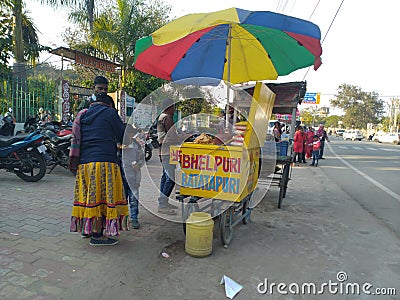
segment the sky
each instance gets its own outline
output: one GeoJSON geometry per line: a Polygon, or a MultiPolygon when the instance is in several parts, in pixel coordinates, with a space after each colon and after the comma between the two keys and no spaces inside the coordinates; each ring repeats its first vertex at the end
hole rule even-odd
{"type": "MultiPolygon", "coordinates": [[[[260,10],[277,12],[311,21],[320,27],[322,46],[322,65],[316,72],[311,67],[307,73],[307,68],[296,71],[287,76],[279,77],[276,82],[307,81],[307,92],[321,93],[321,106],[329,105],[329,100],[333,98],[337,91],[339,85],[345,83],[357,86],[367,92],[377,92],[382,100],[388,103],[392,97],[400,97],[399,71],[400,67],[400,41],[397,22],[400,7],[400,3],[396,0],[324,0],[250,0],[246,1],[240,0],[203,0],[199,1],[177,0],[163,0],[172,7],[172,17],[177,17],[192,13],[209,12],[234,7],[249,10],[260,10]],[[337,12],[342,1],[344,1],[338,13],[337,12]]],[[[52,8],[41,5],[39,0],[26,0],[26,8],[40,32],[39,39],[42,44],[53,47],[66,46],[62,41],[61,32],[67,27],[72,26],[68,22],[66,12],[56,11],[52,8]]],[[[55,62],[61,59],[56,56],[43,56],[42,61],[55,62]]]]}

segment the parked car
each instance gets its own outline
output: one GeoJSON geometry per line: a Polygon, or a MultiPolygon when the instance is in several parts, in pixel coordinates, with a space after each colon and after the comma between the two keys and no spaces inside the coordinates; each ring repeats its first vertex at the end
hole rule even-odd
{"type": "Polygon", "coordinates": [[[356,130],[346,130],[343,134],[343,139],[346,140],[351,140],[355,141],[356,140],[361,141],[364,137],[361,132],[362,131],[356,130]]]}
{"type": "Polygon", "coordinates": [[[337,129],[336,132],[336,136],[343,136],[343,134],[345,131],[345,129],[337,129]]]}
{"type": "Polygon", "coordinates": [[[400,145],[400,133],[377,133],[372,139],[372,141],[382,143],[390,143],[398,145],[400,145]]]}

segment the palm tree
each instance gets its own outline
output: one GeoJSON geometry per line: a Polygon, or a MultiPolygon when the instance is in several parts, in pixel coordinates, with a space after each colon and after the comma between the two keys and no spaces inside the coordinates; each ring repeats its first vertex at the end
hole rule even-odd
{"type": "Polygon", "coordinates": [[[95,14],[95,1],[93,0],[84,0],[80,2],[79,2],[77,10],[72,12],[69,16],[69,20],[75,23],[84,25],[87,24],[89,28],[90,33],[93,29],[93,25],[95,14]]]}
{"type": "MultiPolygon", "coordinates": [[[[37,30],[32,21],[24,12],[24,4],[23,0],[1,0],[0,3],[2,22],[1,28],[7,30],[0,32],[5,36],[0,36],[3,41],[8,41],[8,46],[2,49],[1,59],[7,61],[13,55],[14,61],[12,68],[13,72],[13,79],[11,83],[12,102],[12,107],[16,107],[17,101],[25,101],[28,89],[26,70],[26,60],[35,63],[38,57],[40,52],[50,48],[41,46],[38,41],[37,30]]],[[[41,0],[42,3],[46,3],[55,7],[59,5],[64,5],[77,0],[41,0]]],[[[20,116],[23,120],[27,109],[20,111],[20,116]]]]}
{"type": "MultiPolygon", "coordinates": [[[[168,16],[171,9],[168,5],[164,4],[162,0],[151,0],[145,2],[141,0],[115,0],[106,7],[102,6],[101,9],[97,9],[94,15],[92,27],[90,27],[88,12],[89,7],[81,6],[69,15],[69,20],[77,25],[77,30],[73,33],[74,38],[67,40],[68,45],[72,48],[96,57],[113,61],[123,66],[120,81],[121,85],[129,94],[134,96],[139,101],[150,92],[160,86],[164,81],[146,74],[133,70],[133,63],[135,44],[138,39],[149,34],[165,24],[168,20],[168,16]]],[[[79,73],[85,77],[85,71],[80,69],[79,73]]],[[[79,65],[75,67],[79,70],[79,65]]]]}
{"type": "MultiPolygon", "coordinates": [[[[4,9],[8,9],[12,14],[13,18],[12,33],[14,62],[13,67],[13,72],[16,78],[20,81],[24,81],[26,78],[25,64],[26,60],[25,61],[26,56],[24,42],[24,38],[29,37],[33,37],[33,41],[31,38],[27,42],[38,41],[37,36],[37,30],[34,26],[31,20],[25,16],[23,12],[24,4],[23,0],[3,0],[0,5],[4,9]],[[29,31],[24,33],[24,26],[29,31]],[[25,26],[30,25],[27,27],[25,26]]],[[[76,0],[40,0],[41,2],[55,7],[76,3],[76,0]]],[[[29,54],[31,55],[34,54],[35,50],[29,54]]],[[[40,50],[40,47],[36,49],[40,50]]]]}
{"type": "Polygon", "coordinates": [[[4,9],[0,11],[0,49],[2,49],[0,52],[0,73],[8,69],[8,62],[11,56],[12,46],[12,19],[11,14],[4,9]]]}
{"type": "Polygon", "coordinates": [[[122,84],[124,84],[126,72],[133,67],[134,51],[136,41],[142,37],[148,35],[163,25],[168,21],[168,14],[171,8],[160,1],[155,1],[145,4],[139,0],[116,0],[116,7],[100,14],[94,21],[92,33],[92,44],[95,48],[100,50],[109,59],[117,62],[123,65],[123,73],[122,84]]]}

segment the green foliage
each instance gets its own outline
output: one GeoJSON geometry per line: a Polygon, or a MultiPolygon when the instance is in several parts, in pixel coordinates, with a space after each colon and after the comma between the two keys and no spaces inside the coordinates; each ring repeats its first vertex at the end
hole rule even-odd
{"type": "Polygon", "coordinates": [[[381,121],[382,129],[385,131],[389,131],[390,127],[391,123],[390,125],[390,118],[388,117],[382,117],[381,121]]]}
{"type": "Polygon", "coordinates": [[[165,80],[160,79],[141,72],[136,70],[131,70],[133,71],[129,72],[125,78],[125,90],[129,95],[133,96],[138,103],[142,101],[145,97],[158,88],[162,86],[165,80]]]}
{"type": "Polygon", "coordinates": [[[187,116],[193,115],[201,113],[206,113],[210,114],[214,111],[212,106],[206,99],[202,98],[194,98],[192,99],[188,99],[181,101],[177,104],[177,109],[181,111],[182,113],[182,118],[186,117],[187,116]]]}
{"type": "Polygon", "coordinates": [[[343,122],[346,127],[362,128],[366,128],[368,123],[376,124],[382,115],[384,111],[383,101],[378,98],[378,94],[375,92],[365,92],[359,87],[347,84],[343,84],[339,86],[337,95],[335,95],[336,98],[330,101],[333,106],[341,108],[345,111],[345,115],[343,118],[343,122]]]}
{"type": "Polygon", "coordinates": [[[57,105],[57,100],[58,100],[55,96],[55,92],[56,90],[55,85],[55,81],[48,78],[44,75],[36,75],[32,77],[28,77],[28,89],[30,94],[35,96],[35,106],[39,107],[43,107],[44,109],[49,110],[53,113],[57,105]]]}
{"type": "MultiPolygon", "coordinates": [[[[102,74],[110,79],[109,91],[113,91],[122,88],[138,102],[142,100],[153,91],[160,87],[165,81],[140,72],[133,69],[133,65],[135,44],[137,40],[151,33],[163,25],[168,21],[168,17],[171,7],[160,0],[145,1],[139,0],[117,0],[114,2],[108,2],[109,6],[97,8],[93,20],[93,28],[89,29],[88,14],[85,5],[70,14],[70,19],[78,26],[75,31],[70,29],[68,34],[64,35],[64,40],[68,43],[69,47],[93,56],[113,61],[122,65],[122,72],[118,78],[113,74],[102,74]]],[[[84,70],[80,67],[76,65],[76,71],[82,75],[83,81],[88,82],[88,77],[92,81],[93,75],[84,70]]]]}
{"type": "Polygon", "coordinates": [[[31,18],[25,13],[22,16],[22,29],[24,52],[24,58],[28,61],[34,66],[39,56],[40,52],[48,51],[52,48],[41,45],[39,41],[37,33],[37,29],[31,18]]]}
{"type": "MultiPolygon", "coordinates": [[[[18,122],[25,122],[27,115],[35,115],[39,107],[43,107],[45,109],[49,109],[53,114],[57,106],[57,100],[55,82],[52,77],[48,75],[45,71],[41,72],[35,72],[32,70],[28,70],[24,90],[18,88],[20,83],[15,81],[12,72],[0,73],[0,112],[3,113],[11,106],[14,110],[14,114],[18,122]]],[[[50,68],[46,68],[48,71],[50,68]]]]}
{"type": "Polygon", "coordinates": [[[331,115],[331,116],[326,117],[323,123],[327,127],[333,127],[337,128],[339,125],[339,121],[342,121],[343,118],[340,116],[335,115],[331,115]]]}
{"type": "MultiPolygon", "coordinates": [[[[25,68],[25,62],[27,61],[34,66],[39,56],[40,52],[49,50],[50,48],[44,46],[39,43],[37,32],[37,29],[27,12],[23,11],[24,5],[23,0],[1,0],[0,5],[1,10],[0,14],[0,72],[8,71],[7,70],[12,58],[14,58],[15,62],[20,65],[16,68],[25,68]]],[[[26,79],[24,69],[18,69],[17,71],[19,79],[25,81],[26,79]]],[[[49,4],[54,4],[57,0],[49,0],[49,4]]]]}
{"type": "Polygon", "coordinates": [[[313,121],[313,114],[309,111],[311,110],[304,109],[306,110],[302,110],[300,114],[301,119],[303,124],[310,125],[312,125],[313,121]]]}
{"type": "Polygon", "coordinates": [[[11,57],[12,51],[12,19],[10,13],[6,12],[8,11],[6,10],[0,12],[0,50],[1,48],[0,55],[0,71],[1,73],[5,72],[8,68],[7,64],[11,57]]]}
{"type": "Polygon", "coordinates": [[[304,124],[307,126],[315,126],[318,124],[322,124],[326,123],[324,121],[325,117],[321,117],[319,114],[318,109],[314,106],[309,106],[309,107],[301,111],[300,116],[301,119],[303,124],[304,124]]]}

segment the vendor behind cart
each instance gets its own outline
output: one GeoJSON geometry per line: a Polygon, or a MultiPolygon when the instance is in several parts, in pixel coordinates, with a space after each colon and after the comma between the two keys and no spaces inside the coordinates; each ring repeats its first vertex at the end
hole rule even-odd
{"type": "Polygon", "coordinates": [[[225,111],[226,110],[228,111],[228,115],[225,115],[225,117],[228,117],[229,124],[232,126],[237,123],[240,122],[239,114],[237,110],[235,112],[235,109],[234,107],[230,105],[226,105],[225,111]],[[236,120],[235,118],[235,114],[236,113],[236,120]]]}
{"type": "Polygon", "coordinates": [[[175,185],[175,165],[170,163],[169,151],[171,145],[178,144],[180,140],[176,131],[174,124],[173,117],[175,110],[174,103],[172,99],[167,98],[163,100],[162,105],[163,111],[158,118],[157,123],[158,142],[160,143],[160,160],[162,163],[163,170],[160,185],[160,195],[158,199],[158,213],[170,215],[175,215],[177,207],[169,203],[169,198],[175,185]]]}

